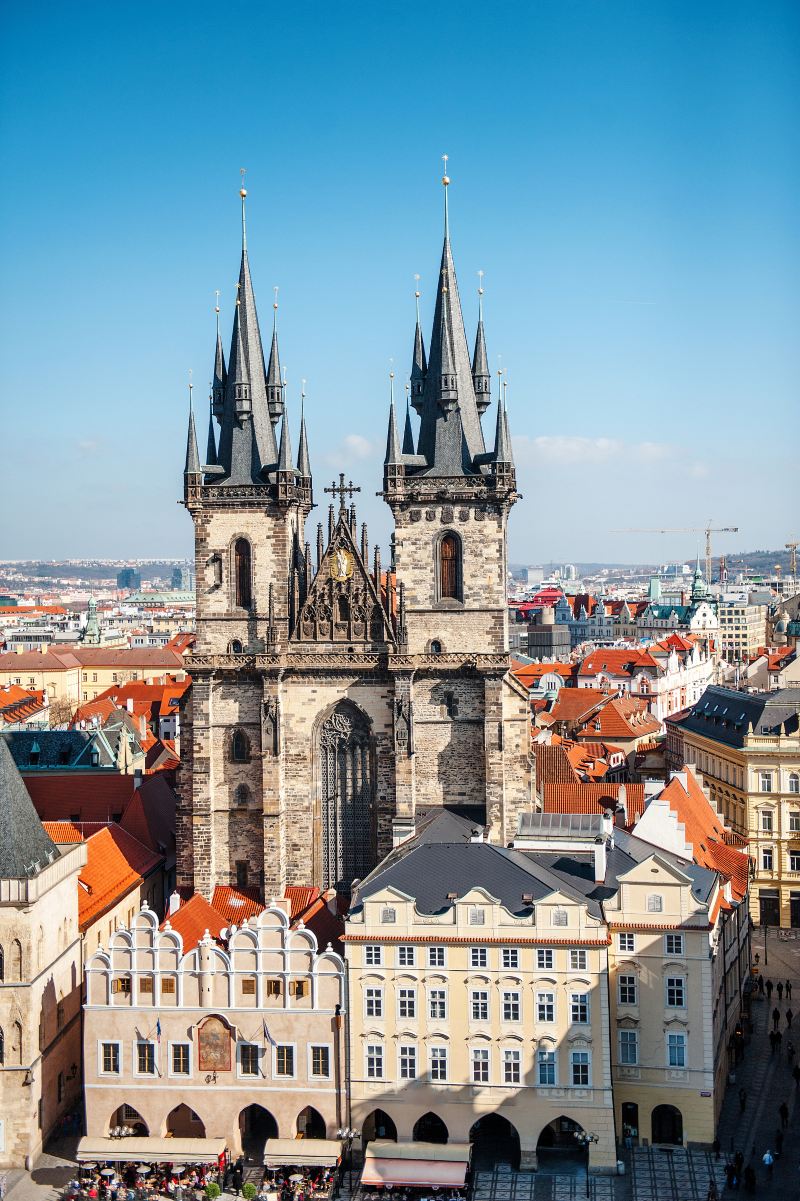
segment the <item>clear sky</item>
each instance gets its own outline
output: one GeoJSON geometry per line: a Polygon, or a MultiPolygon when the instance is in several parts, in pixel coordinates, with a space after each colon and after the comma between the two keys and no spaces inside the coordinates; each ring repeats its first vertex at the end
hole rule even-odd
{"type": "Polygon", "coordinates": [[[180,506],[189,367],[202,409],[213,353],[213,292],[220,287],[227,340],[239,262],[239,168],[248,168],[248,244],[263,333],[269,326],[273,285],[280,285],[279,331],[295,422],[301,377],[307,381],[310,448],[317,495],[339,468],[355,477],[373,538],[387,545],[388,517],[378,499],[392,358],[401,384],[412,358],[414,272],[420,273],[427,342],[441,242],[441,153],[450,154],[452,239],[469,337],[475,332],[477,270],[485,270],[487,345],[493,370],[502,355],[521,493],[510,524],[510,556],[517,561],[657,558],[692,552],[696,538],[613,534],[620,527],[739,525],[718,548],[776,547],[799,533],[797,452],[800,366],[800,7],[796,0],[659,0],[325,3],[6,1],[0,20],[0,110],[3,380],[2,557],[184,555],[191,548],[191,522],[180,506]]]}

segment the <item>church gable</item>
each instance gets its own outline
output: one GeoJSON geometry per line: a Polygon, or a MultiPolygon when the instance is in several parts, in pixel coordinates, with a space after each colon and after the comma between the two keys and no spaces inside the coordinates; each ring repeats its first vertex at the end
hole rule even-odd
{"type": "Polygon", "coordinates": [[[394,644],[394,635],[378,591],[379,579],[373,580],[369,574],[351,532],[347,512],[343,511],[339,517],[301,610],[291,638],[292,642],[394,644]]]}

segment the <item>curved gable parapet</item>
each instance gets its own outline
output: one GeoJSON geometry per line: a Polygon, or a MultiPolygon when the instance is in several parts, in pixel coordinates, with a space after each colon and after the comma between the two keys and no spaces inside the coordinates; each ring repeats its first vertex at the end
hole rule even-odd
{"type": "Polygon", "coordinates": [[[128,953],[132,953],[134,949],[134,942],[132,932],[124,928],[120,928],[112,933],[109,939],[109,953],[116,951],[123,951],[128,953]]]}
{"type": "Polygon", "coordinates": [[[333,967],[335,974],[339,974],[343,975],[345,966],[343,958],[337,953],[331,949],[327,949],[319,952],[316,957],[312,970],[317,974],[321,974],[324,967],[329,964],[333,967]]]}
{"type": "Polygon", "coordinates": [[[183,940],[181,934],[177,931],[169,928],[160,931],[154,936],[153,948],[156,952],[160,951],[177,952],[180,957],[183,953],[183,940]]]}
{"type": "Polygon", "coordinates": [[[131,930],[149,930],[154,932],[158,929],[159,923],[158,918],[154,911],[148,907],[147,902],[143,902],[142,908],[135,916],[131,924],[131,930]]]}
{"type": "Polygon", "coordinates": [[[287,935],[285,946],[286,951],[290,953],[295,952],[310,953],[316,957],[318,950],[318,945],[316,937],[313,931],[303,926],[297,927],[287,935]]]}
{"type": "Polygon", "coordinates": [[[261,943],[258,930],[254,929],[249,926],[242,926],[232,930],[228,938],[228,952],[232,959],[237,951],[250,951],[261,949],[261,943]]]}
{"type": "Polygon", "coordinates": [[[290,923],[289,918],[284,909],[277,904],[273,898],[268,906],[253,919],[248,919],[252,922],[254,920],[258,929],[277,929],[288,930],[290,923]]]}
{"type": "Polygon", "coordinates": [[[109,954],[101,946],[93,954],[87,962],[84,969],[86,972],[91,971],[111,971],[111,962],[109,954]]]}

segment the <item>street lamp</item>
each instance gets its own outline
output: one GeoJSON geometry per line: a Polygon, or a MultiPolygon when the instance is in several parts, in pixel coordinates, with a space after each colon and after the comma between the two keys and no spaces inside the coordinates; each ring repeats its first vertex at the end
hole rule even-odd
{"type": "Polygon", "coordinates": [[[587,1132],[583,1130],[575,1130],[573,1133],[578,1144],[586,1149],[586,1196],[590,1197],[590,1182],[589,1171],[590,1149],[591,1143],[599,1143],[599,1136],[593,1133],[587,1132]]]}
{"type": "Polygon", "coordinates": [[[336,1137],[346,1142],[346,1152],[348,1171],[348,1192],[352,1195],[352,1146],[354,1139],[361,1137],[360,1132],[354,1129],[347,1127],[337,1128],[336,1137]]]}

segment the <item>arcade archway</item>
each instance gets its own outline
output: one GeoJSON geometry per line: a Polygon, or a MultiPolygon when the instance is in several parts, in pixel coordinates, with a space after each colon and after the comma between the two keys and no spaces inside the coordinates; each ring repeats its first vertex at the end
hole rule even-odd
{"type": "Polygon", "coordinates": [[[320,1113],[313,1106],[308,1106],[298,1114],[296,1123],[297,1135],[305,1138],[326,1139],[326,1124],[320,1113]]]}
{"type": "Polygon", "coordinates": [[[661,1104],[652,1109],[651,1124],[652,1144],[683,1145],[683,1128],[681,1111],[673,1105],[661,1104]]]}
{"type": "Polygon", "coordinates": [[[239,1119],[239,1126],[242,1150],[245,1157],[262,1163],[265,1144],[268,1138],[278,1138],[278,1125],[273,1115],[265,1108],[257,1104],[252,1104],[240,1112],[239,1119]]]}
{"type": "Polygon", "coordinates": [[[376,1139],[385,1139],[397,1142],[397,1130],[394,1121],[382,1110],[376,1109],[365,1119],[362,1129],[362,1147],[366,1147],[367,1143],[376,1139]]]}
{"type": "Polygon", "coordinates": [[[165,1126],[165,1132],[168,1137],[187,1138],[206,1138],[205,1125],[196,1112],[183,1102],[172,1110],[167,1116],[165,1126]]]}
{"type": "Polygon", "coordinates": [[[414,1141],[444,1144],[448,1142],[449,1134],[447,1126],[439,1116],[430,1111],[420,1117],[414,1126],[412,1136],[414,1141]]]}
{"type": "Polygon", "coordinates": [[[469,1141],[473,1144],[472,1161],[475,1167],[490,1168],[502,1162],[518,1170],[520,1163],[520,1142],[518,1133],[513,1125],[505,1118],[498,1114],[489,1114],[478,1120],[472,1127],[469,1134],[469,1141]]]}
{"type": "Polygon", "coordinates": [[[576,1139],[575,1134],[583,1129],[579,1123],[564,1115],[560,1115],[542,1129],[537,1144],[537,1167],[540,1172],[570,1175],[578,1173],[586,1161],[586,1151],[576,1139]]]}

